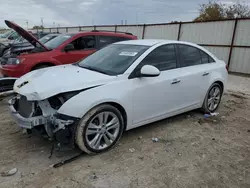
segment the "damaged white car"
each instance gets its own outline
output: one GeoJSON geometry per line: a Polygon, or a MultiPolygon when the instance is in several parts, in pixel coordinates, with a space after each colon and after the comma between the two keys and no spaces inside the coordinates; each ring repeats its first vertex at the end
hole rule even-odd
{"type": "Polygon", "coordinates": [[[110,45],[100,50],[76,64],[59,66],[37,70],[26,74],[15,82],[14,91],[18,94],[8,102],[13,116],[21,127],[26,129],[30,132],[38,131],[54,139],[62,145],[67,144],[76,145],[82,150],[88,153],[97,153],[111,148],[119,139],[124,131],[198,108],[202,108],[208,112],[213,112],[218,108],[227,78],[227,69],[225,63],[203,48],[194,44],[176,41],[154,40],[136,40],[120,42],[110,45]]]}

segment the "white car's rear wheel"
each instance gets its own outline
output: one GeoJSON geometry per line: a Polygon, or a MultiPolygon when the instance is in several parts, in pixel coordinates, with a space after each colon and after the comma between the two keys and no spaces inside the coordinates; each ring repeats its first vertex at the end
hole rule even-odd
{"type": "Polygon", "coordinates": [[[119,110],[112,106],[107,104],[105,104],[96,107],[89,111],[82,119],[77,127],[76,132],[76,143],[80,149],[88,153],[98,153],[107,150],[116,144],[120,138],[123,132],[124,127],[124,123],[123,118],[119,110]]]}
{"type": "Polygon", "coordinates": [[[223,92],[221,87],[218,83],[214,83],[210,88],[207,93],[204,101],[202,109],[204,112],[208,112],[210,113],[216,111],[219,106],[221,100],[222,92],[223,92]]]}

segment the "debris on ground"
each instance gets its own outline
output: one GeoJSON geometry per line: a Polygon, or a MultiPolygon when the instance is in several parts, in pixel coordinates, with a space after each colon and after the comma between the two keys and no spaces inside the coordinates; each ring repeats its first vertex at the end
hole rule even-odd
{"type": "Polygon", "coordinates": [[[212,140],[215,140],[215,138],[212,138],[212,140]]]}
{"type": "Polygon", "coordinates": [[[53,165],[53,168],[57,168],[69,163],[76,160],[81,157],[86,153],[82,152],[70,158],[63,161],[57,163],[53,165]]]}
{"type": "Polygon", "coordinates": [[[5,171],[2,172],[1,175],[3,177],[11,176],[17,173],[18,169],[17,168],[13,168],[13,169],[5,171]]]}
{"type": "Polygon", "coordinates": [[[129,150],[131,153],[135,152],[135,149],[134,148],[130,148],[129,150]]]}
{"type": "Polygon", "coordinates": [[[94,173],[93,173],[90,178],[93,180],[97,179],[98,178],[96,174],[94,173]]]}
{"type": "Polygon", "coordinates": [[[142,139],[142,136],[139,136],[138,138],[139,140],[142,139]]]}
{"type": "Polygon", "coordinates": [[[153,143],[154,142],[158,142],[160,140],[157,138],[152,138],[153,143]]]}
{"type": "Polygon", "coordinates": [[[249,130],[246,131],[249,132],[250,132],[250,128],[249,130]]]}
{"type": "Polygon", "coordinates": [[[204,118],[208,118],[212,116],[216,116],[220,114],[216,112],[214,113],[210,113],[206,114],[208,113],[204,114],[204,118]]]}
{"type": "Polygon", "coordinates": [[[145,158],[142,156],[137,157],[141,160],[143,160],[145,158]]]}

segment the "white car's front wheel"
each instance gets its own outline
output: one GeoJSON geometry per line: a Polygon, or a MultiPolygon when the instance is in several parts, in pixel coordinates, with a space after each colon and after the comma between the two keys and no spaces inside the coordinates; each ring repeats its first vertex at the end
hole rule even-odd
{"type": "Polygon", "coordinates": [[[76,143],[80,149],[88,153],[99,153],[109,149],[117,143],[121,136],[123,132],[124,126],[124,121],[122,116],[119,110],[113,106],[108,104],[104,104],[93,108],[84,116],[78,125],[76,129],[76,137],[75,139],[76,143]]]}

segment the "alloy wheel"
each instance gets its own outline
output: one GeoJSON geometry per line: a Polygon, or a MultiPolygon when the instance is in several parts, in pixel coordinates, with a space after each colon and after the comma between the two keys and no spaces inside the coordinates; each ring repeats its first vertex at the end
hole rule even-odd
{"type": "Polygon", "coordinates": [[[210,111],[214,111],[218,106],[220,102],[221,98],[221,91],[219,87],[217,86],[213,86],[215,87],[212,87],[208,95],[208,97],[207,106],[210,111]]]}
{"type": "Polygon", "coordinates": [[[105,111],[99,113],[92,118],[88,123],[85,135],[86,141],[89,147],[96,150],[102,150],[108,147],[116,140],[119,135],[120,127],[121,127],[119,119],[115,113],[109,111],[105,111]]]}

